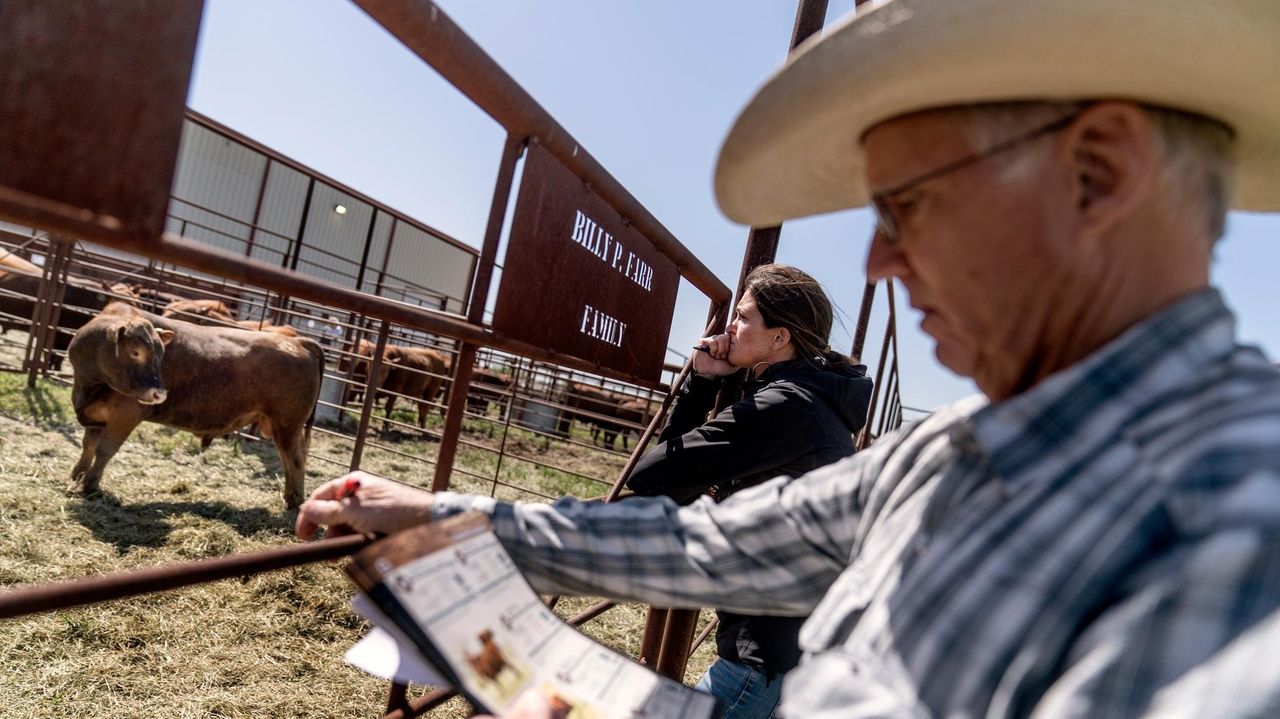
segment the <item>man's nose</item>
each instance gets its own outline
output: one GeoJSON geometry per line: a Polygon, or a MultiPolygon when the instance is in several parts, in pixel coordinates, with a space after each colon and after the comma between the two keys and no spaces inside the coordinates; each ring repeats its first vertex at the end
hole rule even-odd
{"type": "Polygon", "coordinates": [[[897,244],[889,242],[878,228],[873,236],[866,263],[866,271],[867,281],[873,283],[892,277],[903,278],[909,271],[905,256],[897,244]]]}

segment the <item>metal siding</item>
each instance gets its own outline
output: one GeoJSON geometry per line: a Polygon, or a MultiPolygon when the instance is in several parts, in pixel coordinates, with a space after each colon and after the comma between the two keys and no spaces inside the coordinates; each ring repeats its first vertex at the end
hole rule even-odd
{"type": "Polygon", "coordinates": [[[391,230],[395,221],[395,217],[385,212],[379,212],[375,221],[375,226],[367,261],[367,267],[360,290],[367,292],[373,292],[376,286],[378,274],[382,269],[382,264],[391,230]]]}
{"type": "Polygon", "coordinates": [[[171,201],[166,226],[167,230],[243,255],[249,232],[249,226],[175,199],[171,201]]]}
{"type": "Polygon", "coordinates": [[[298,270],[346,287],[354,287],[369,223],[374,210],[372,206],[326,184],[317,182],[313,194],[302,242],[298,270]],[[346,208],[346,214],[337,214],[334,208],[340,204],[346,208]]]}
{"type": "Polygon", "coordinates": [[[436,308],[440,307],[438,300],[400,288],[404,285],[414,285],[457,299],[460,304],[467,293],[471,279],[470,270],[473,255],[421,229],[402,222],[398,224],[389,264],[393,271],[388,272],[384,285],[387,289],[381,294],[415,304],[436,308]]]}
{"type": "MultiPolygon", "coordinates": [[[[284,264],[298,230],[311,176],[278,160],[268,161],[267,154],[187,119],[185,125],[166,229],[236,253],[245,253],[256,211],[258,231],[253,232],[250,256],[275,265],[284,264]]],[[[372,292],[379,278],[393,225],[396,233],[382,295],[418,305],[462,313],[472,278],[476,255],[402,219],[397,223],[389,212],[379,210],[375,218],[362,291],[372,292]]],[[[299,251],[297,270],[354,289],[374,206],[322,181],[316,179],[299,251]],[[342,216],[333,211],[339,203],[348,209],[342,216]]]]}
{"type": "Polygon", "coordinates": [[[308,184],[308,178],[305,174],[278,162],[272,162],[270,168],[261,210],[259,215],[258,228],[291,238],[296,236],[300,222],[308,184]]]}
{"type": "Polygon", "coordinates": [[[260,232],[255,235],[254,244],[250,256],[254,258],[273,265],[280,265],[289,249],[291,240],[260,232]]]}
{"type": "Polygon", "coordinates": [[[186,119],[172,195],[177,198],[248,223],[252,222],[266,162],[265,156],[186,119]]]}

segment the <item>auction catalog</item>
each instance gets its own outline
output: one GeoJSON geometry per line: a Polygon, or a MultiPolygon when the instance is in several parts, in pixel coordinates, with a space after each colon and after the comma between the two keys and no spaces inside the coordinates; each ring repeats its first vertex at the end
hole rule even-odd
{"type": "Polygon", "coordinates": [[[487,518],[481,514],[469,513],[407,530],[375,542],[355,555],[346,570],[377,611],[363,610],[375,624],[413,651],[482,711],[503,714],[538,692],[559,719],[611,719],[683,717],[695,719],[716,717],[719,713],[714,698],[658,674],[629,658],[595,642],[556,616],[530,587],[495,536],[487,518]]]}

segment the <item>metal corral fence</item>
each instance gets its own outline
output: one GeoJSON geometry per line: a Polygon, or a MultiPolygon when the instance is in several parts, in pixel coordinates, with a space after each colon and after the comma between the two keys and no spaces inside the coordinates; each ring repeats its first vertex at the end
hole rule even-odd
{"type": "MultiPolygon", "coordinates": [[[[86,242],[76,242],[61,266],[65,276],[49,276],[59,252],[43,234],[0,230],[0,257],[11,261],[0,281],[0,325],[26,332],[0,334],[0,370],[47,374],[53,380],[69,382],[64,349],[76,330],[72,316],[90,317],[110,301],[124,301],[158,314],[172,301],[216,300],[249,328],[286,326],[321,343],[328,359],[314,432],[334,439],[320,453],[313,444],[309,462],[333,465],[334,471],[363,468],[404,477],[432,477],[457,348],[453,339],[386,322],[389,347],[428,349],[441,360],[434,368],[394,367],[396,386],[384,380],[375,402],[366,402],[371,356],[383,321],[339,308],[295,299],[284,302],[270,291],[201,277],[158,263],[139,264],[86,242]],[[39,311],[41,297],[60,290],[59,316],[39,311]],[[27,261],[41,275],[26,275],[16,261],[27,261]],[[389,415],[387,404],[401,408],[389,415]]],[[[630,438],[639,436],[664,399],[666,388],[650,389],[487,348],[478,352],[463,411],[467,432],[458,440],[471,461],[454,465],[450,487],[514,499],[553,499],[560,496],[603,497],[629,456],[630,438]]],[[[177,318],[200,322],[230,324],[200,316],[179,314],[177,318]]],[[[242,431],[240,437],[253,442],[260,438],[242,431]]]]}
{"type": "MultiPolygon", "coordinates": [[[[355,0],[358,6],[508,130],[474,280],[456,315],[406,292],[406,303],[362,291],[368,283],[307,274],[328,261],[325,248],[285,250],[268,259],[186,237],[245,222],[225,212],[215,220],[176,216],[166,160],[177,156],[173,113],[186,94],[201,3],[185,0],[158,14],[144,7],[95,2],[73,14],[52,4],[27,3],[22,11],[39,15],[46,33],[0,33],[24,73],[54,87],[94,88],[95,84],[60,82],[64,77],[94,77],[130,67],[130,77],[109,76],[101,87],[137,89],[108,101],[85,97],[103,112],[81,113],[0,94],[0,106],[17,117],[27,145],[17,161],[0,184],[0,217],[58,234],[8,237],[16,257],[28,257],[23,288],[6,296],[25,302],[31,313],[8,312],[3,322],[31,329],[14,366],[34,376],[57,365],[68,321],[117,293],[157,309],[167,294],[222,300],[239,318],[292,327],[325,343],[330,359],[322,392],[320,433],[351,444],[350,455],[315,459],[339,466],[370,466],[383,455],[433,471],[431,486],[548,497],[569,493],[613,499],[667,410],[664,383],[633,377],[494,332],[482,323],[516,165],[527,143],[538,143],[655,245],[709,301],[707,332],[722,331],[732,294],[539,105],[435,5],[427,0],[355,0]],[[422,372],[440,394],[396,397],[402,405],[425,405],[423,418],[373,415],[377,395],[362,378],[378,376],[387,344],[438,351],[447,369],[422,372]],[[562,444],[619,463],[628,454],[607,444],[644,428],[613,481],[538,449],[562,444]],[[76,42],[90,27],[101,42],[93,51],[114,55],[157,42],[170,49],[168,63],[104,62],[76,42]],[[484,451],[493,457],[493,471],[458,473],[454,460],[459,452],[484,451]],[[524,465],[548,477],[556,489],[507,479],[509,470],[524,465]],[[435,452],[407,452],[404,447],[417,440],[432,444],[435,452]],[[34,36],[43,52],[23,52],[34,36]],[[111,133],[128,124],[123,145],[111,133]],[[150,213],[156,207],[169,207],[167,218],[150,213]],[[144,259],[131,262],[117,254],[122,251],[144,259]],[[629,402],[638,416],[620,411],[629,402]]],[[[0,596],[0,617],[45,611],[349,555],[369,540],[360,537],[10,591],[0,596]]],[[[644,640],[643,658],[668,676],[682,676],[690,645],[690,626],[671,621],[644,640]]],[[[877,434],[901,420],[895,342],[886,341],[880,374],[888,362],[890,381],[877,434]]],[[[435,692],[408,703],[403,685],[394,685],[387,717],[413,716],[439,704],[448,692],[435,692]]],[[[821,27],[826,0],[801,1],[791,46],[821,27]]],[[[612,606],[603,601],[571,620],[586,622],[612,606]]],[[[252,220],[248,238],[266,238],[252,220]]],[[[686,368],[669,383],[682,381],[686,368]]]]}

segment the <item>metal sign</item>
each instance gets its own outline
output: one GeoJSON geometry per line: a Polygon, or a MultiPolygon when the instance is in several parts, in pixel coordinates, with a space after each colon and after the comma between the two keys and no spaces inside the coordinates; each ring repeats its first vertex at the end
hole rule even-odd
{"type": "Polygon", "coordinates": [[[77,0],[73,3],[44,0],[4,0],[0,2],[0,216],[34,226],[72,233],[84,222],[142,244],[160,237],[171,188],[202,7],[202,0],[77,0]]]}
{"type": "Polygon", "coordinates": [[[659,382],[680,278],[676,265],[546,150],[532,144],[526,159],[493,322],[494,329],[501,334],[560,352],[642,379],[659,382]]]}

